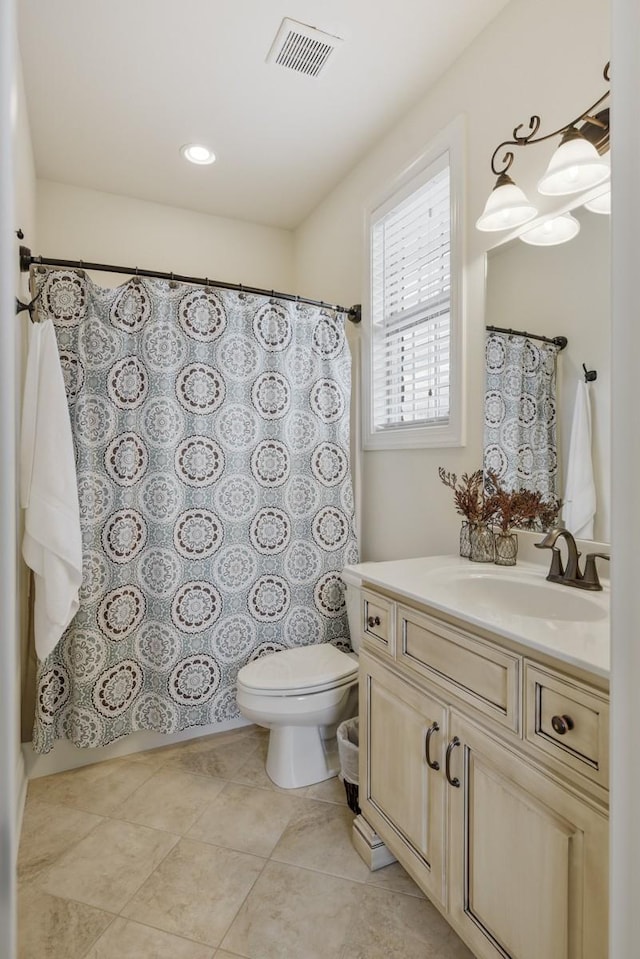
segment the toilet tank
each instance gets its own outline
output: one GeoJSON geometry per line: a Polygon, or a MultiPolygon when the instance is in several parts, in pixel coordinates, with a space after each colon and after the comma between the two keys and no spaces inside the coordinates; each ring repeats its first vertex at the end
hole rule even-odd
{"type": "Polygon", "coordinates": [[[361,598],[362,578],[356,566],[347,566],[342,569],[341,578],[345,586],[345,595],[351,642],[352,647],[355,653],[359,653],[361,637],[361,617],[362,603],[361,598]]]}

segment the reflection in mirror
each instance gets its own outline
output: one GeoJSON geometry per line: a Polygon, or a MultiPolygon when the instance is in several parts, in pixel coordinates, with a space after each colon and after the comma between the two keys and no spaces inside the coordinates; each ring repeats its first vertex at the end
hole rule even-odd
{"type": "MultiPolygon", "coordinates": [[[[557,465],[556,488],[560,496],[564,497],[569,464],[569,446],[579,381],[584,381],[583,362],[589,370],[597,370],[597,379],[588,384],[592,431],[591,454],[596,494],[596,508],[593,539],[607,543],[610,538],[610,296],[610,218],[581,208],[572,212],[582,225],[579,234],[571,241],[558,246],[536,247],[523,244],[518,238],[489,252],[487,266],[486,321],[488,325],[524,330],[552,338],[560,335],[568,337],[568,346],[557,357],[557,465]]],[[[532,486],[523,478],[522,487],[532,486]]]]}

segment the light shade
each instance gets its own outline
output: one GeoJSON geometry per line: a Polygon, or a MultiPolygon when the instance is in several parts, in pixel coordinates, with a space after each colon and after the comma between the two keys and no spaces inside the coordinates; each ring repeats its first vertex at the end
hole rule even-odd
{"type": "Polygon", "coordinates": [[[580,222],[568,212],[560,216],[548,219],[522,234],[520,238],[523,242],[537,246],[552,246],[567,242],[575,237],[580,232],[580,222]]]}
{"type": "Polygon", "coordinates": [[[539,192],[544,195],[570,195],[590,188],[606,180],[610,174],[608,163],[601,158],[596,149],[576,128],[572,127],[564,133],[560,144],[552,156],[546,171],[538,185],[539,192]]]}
{"type": "Polygon", "coordinates": [[[514,228],[527,222],[537,216],[537,210],[528,200],[524,193],[507,174],[503,173],[498,178],[495,186],[487,201],[483,212],[476,222],[477,229],[482,231],[491,232],[514,228]]]}
{"type": "Polygon", "coordinates": [[[179,149],[185,159],[192,163],[199,165],[207,165],[215,162],[216,156],[208,147],[198,144],[186,144],[179,149]]]}
{"type": "Polygon", "coordinates": [[[584,207],[591,212],[606,215],[611,215],[611,191],[609,187],[602,193],[595,197],[591,200],[584,204],[584,207]]]}

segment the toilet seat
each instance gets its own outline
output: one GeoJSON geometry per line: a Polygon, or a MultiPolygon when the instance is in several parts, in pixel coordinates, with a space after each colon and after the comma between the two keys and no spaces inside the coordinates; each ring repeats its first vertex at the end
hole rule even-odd
{"type": "Polygon", "coordinates": [[[308,695],[353,683],[358,673],[357,659],[339,650],[329,642],[310,646],[298,647],[260,658],[244,666],[238,673],[238,685],[248,692],[264,696],[291,696],[308,695]]]}

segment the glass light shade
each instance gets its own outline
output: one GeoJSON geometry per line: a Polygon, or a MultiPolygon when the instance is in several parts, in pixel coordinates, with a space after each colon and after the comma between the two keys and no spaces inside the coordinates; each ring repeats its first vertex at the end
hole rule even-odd
{"type": "Polygon", "coordinates": [[[192,163],[199,165],[207,165],[215,162],[216,156],[208,147],[198,144],[187,144],[182,146],[180,151],[185,159],[192,163]]]}
{"type": "Polygon", "coordinates": [[[541,194],[554,196],[569,195],[588,189],[606,180],[610,174],[609,166],[605,160],[601,158],[594,146],[573,127],[564,134],[560,144],[552,156],[546,171],[538,185],[538,190],[541,194]]]}
{"type": "Polygon", "coordinates": [[[575,237],[580,232],[580,222],[568,212],[560,216],[546,220],[521,235],[520,239],[527,244],[538,246],[552,246],[567,242],[575,237]]]}
{"type": "Polygon", "coordinates": [[[597,214],[610,215],[611,213],[611,192],[609,188],[596,197],[584,204],[585,209],[597,214]]]}
{"type": "Polygon", "coordinates": [[[476,228],[481,231],[491,232],[514,228],[527,222],[537,216],[537,209],[531,205],[523,191],[505,174],[500,174],[494,188],[487,201],[483,212],[476,222],[476,228]]]}

